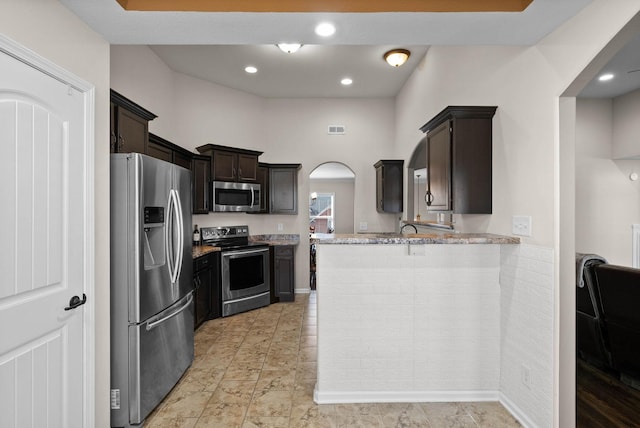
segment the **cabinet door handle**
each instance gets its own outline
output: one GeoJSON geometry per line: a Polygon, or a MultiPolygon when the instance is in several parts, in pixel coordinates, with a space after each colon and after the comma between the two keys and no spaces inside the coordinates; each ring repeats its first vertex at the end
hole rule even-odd
{"type": "Polygon", "coordinates": [[[433,194],[428,190],[425,194],[424,200],[425,199],[426,206],[431,206],[432,203],[434,198],[433,199],[433,194]]]}
{"type": "Polygon", "coordinates": [[[238,168],[238,177],[242,177],[242,169],[240,168],[238,168]]]}
{"type": "Polygon", "coordinates": [[[117,137],[114,131],[112,131],[111,134],[111,152],[114,152],[116,149],[117,137]]]}
{"type": "Polygon", "coordinates": [[[122,149],[124,146],[125,141],[124,137],[120,134],[119,133],[118,142],[118,151],[122,150],[122,149]]]}

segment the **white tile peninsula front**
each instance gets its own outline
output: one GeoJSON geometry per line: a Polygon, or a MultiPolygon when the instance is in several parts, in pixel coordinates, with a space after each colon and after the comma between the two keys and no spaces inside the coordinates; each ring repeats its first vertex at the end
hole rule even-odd
{"type": "Polygon", "coordinates": [[[311,240],[317,244],[318,375],[314,398],[317,403],[466,401],[498,400],[500,385],[500,287],[501,244],[518,244],[517,239],[492,235],[453,235],[449,245],[440,234],[435,238],[424,235],[392,236],[357,235],[319,236],[311,240]]]}

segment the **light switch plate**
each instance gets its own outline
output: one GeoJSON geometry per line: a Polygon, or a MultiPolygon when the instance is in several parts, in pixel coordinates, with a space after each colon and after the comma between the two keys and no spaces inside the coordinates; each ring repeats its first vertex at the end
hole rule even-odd
{"type": "Polygon", "coordinates": [[[513,216],[512,223],[512,232],[514,235],[525,236],[530,237],[532,228],[532,216],[513,216]]]}
{"type": "Polygon", "coordinates": [[[278,223],[277,226],[277,230],[279,231],[283,231],[283,225],[282,223],[278,223]]]}
{"type": "Polygon", "coordinates": [[[368,223],[366,222],[360,222],[360,227],[358,228],[362,231],[364,231],[368,230],[368,223]]]}

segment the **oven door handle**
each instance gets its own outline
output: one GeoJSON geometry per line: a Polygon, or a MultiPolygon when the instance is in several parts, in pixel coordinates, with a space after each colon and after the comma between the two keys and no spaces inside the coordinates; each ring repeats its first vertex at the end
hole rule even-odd
{"type": "Polygon", "coordinates": [[[258,249],[240,250],[223,251],[222,256],[241,256],[254,254],[258,254],[263,252],[268,251],[268,248],[262,248],[258,249]]]}

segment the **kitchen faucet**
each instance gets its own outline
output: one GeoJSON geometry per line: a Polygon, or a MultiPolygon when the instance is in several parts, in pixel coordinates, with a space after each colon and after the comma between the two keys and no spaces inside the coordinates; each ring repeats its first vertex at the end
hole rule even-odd
{"type": "Polygon", "coordinates": [[[414,230],[417,235],[418,231],[415,225],[408,223],[406,224],[404,224],[400,229],[400,234],[402,234],[405,227],[409,226],[413,227],[414,230]]]}

